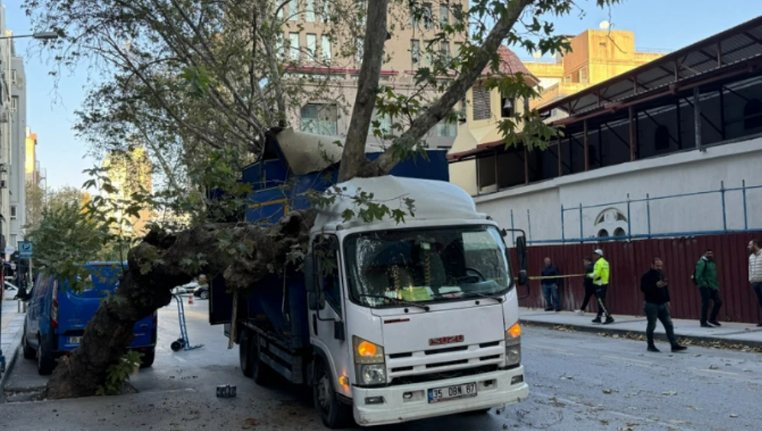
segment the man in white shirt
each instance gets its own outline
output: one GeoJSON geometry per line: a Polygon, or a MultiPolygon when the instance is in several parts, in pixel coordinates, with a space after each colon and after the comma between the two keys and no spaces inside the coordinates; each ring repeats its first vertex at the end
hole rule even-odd
{"type": "MultiPolygon", "coordinates": [[[[762,248],[758,239],[752,239],[748,245],[748,249],[751,253],[749,257],[749,281],[757,297],[760,308],[762,308],[762,248]]],[[[762,328],[762,321],[757,326],[762,328]]]]}

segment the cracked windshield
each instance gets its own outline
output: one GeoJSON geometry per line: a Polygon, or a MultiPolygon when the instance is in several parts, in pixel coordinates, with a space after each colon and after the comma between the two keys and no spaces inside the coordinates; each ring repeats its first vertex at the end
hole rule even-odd
{"type": "Polygon", "coordinates": [[[396,300],[411,302],[429,302],[448,301],[504,293],[511,287],[510,271],[505,256],[505,247],[498,231],[494,227],[478,226],[474,227],[448,228],[421,230],[382,231],[355,235],[348,238],[345,246],[348,263],[351,292],[354,300],[369,307],[380,307],[399,304],[396,300]]]}

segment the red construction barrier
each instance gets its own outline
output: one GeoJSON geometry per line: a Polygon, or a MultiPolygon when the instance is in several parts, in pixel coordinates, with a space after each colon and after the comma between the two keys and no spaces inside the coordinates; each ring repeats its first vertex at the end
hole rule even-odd
{"type": "MultiPolygon", "coordinates": [[[[639,281],[642,274],[649,269],[653,258],[660,257],[664,262],[666,275],[669,280],[672,318],[699,319],[701,299],[698,288],[690,279],[696,263],[708,247],[714,249],[720,284],[720,294],[724,304],[720,313],[720,321],[759,323],[762,319],[756,297],[748,281],[748,257],[747,244],[751,238],[762,237],[762,233],[739,233],[731,234],[662,239],[651,239],[597,243],[533,246],[528,248],[529,276],[539,276],[544,257],[550,257],[563,274],[580,274],[584,272],[582,260],[583,256],[591,256],[594,249],[601,247],[610,266],[611,276],[606,302],[613,314],[643,315],[643,296],[639,288],[639,281]]],[[[560,291],[564,310],[578,309],[584,297],[583,279],[579,277],[565,279],[560,291]]],[[[532,280],[530,297],[520,301],[522,307],[544,308],[544,303],[539,280],[532,280]]],[[[595,310],[595,302],[591,301],[587,311],[595,310]]]]}

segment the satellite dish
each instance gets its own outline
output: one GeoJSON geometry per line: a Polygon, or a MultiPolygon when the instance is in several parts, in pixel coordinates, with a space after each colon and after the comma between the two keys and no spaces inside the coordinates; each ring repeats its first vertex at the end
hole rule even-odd
{"type": "Polygon", "coordinates": [[[605,30],[609,29],[611,25],[609,21],[605,20],[599,24],[600,29],[605,30]]]}
{"type": "Polygon", "coordinates": [[[538,59],[542,57],[542,52],[538,51],[536,51],[532,54],[535,59],[538,59]]]}

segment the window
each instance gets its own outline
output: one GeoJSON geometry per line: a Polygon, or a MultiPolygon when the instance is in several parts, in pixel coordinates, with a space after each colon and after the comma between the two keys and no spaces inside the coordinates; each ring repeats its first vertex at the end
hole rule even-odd
{"type": "Polygon", "coordinates": [[[745,104],[744,109],[744,129],[747,130],[754,129],[762,127],[762,101],[759,99],[751,99],[745,104]]]}
{"type": "Polygon", "coordinates": [[[456,4],[452,6],[452,14],[454,21],[454,23],[460,23],[464,21],[466,17],[463,11],[463,8],[461,4],[456,4]]]}
{"type": "Polygon", "coordinates": [[[433,63],[433,53],[431,52],[434,48],[431,45],[431,41],[424,41],[423,44],[424,44],[423,63],[422,65],[425,67],[430,67],[433,63]]]}
{"type": "Polygon", "coordinates": [[[356,40],[356,59],[358,63],[361,63],[363,58],[364,43],[364,39],[362,37],[358,37],[356,40]]]}
{"type": "MultiPolygon", "coordinates": [[[[411,27],[413,30],[417,29],[419,25],[418,18],[416,15],[416,11],[412,8],[411,7],[410,14],[410,23],[411,27]]],[[[411,1],[411,6],[413,6],[412,2],[411,1]]]]}
{"type": "Polygon", "coordinates": [[[447,25],[449,24],[449,6],[445,4],[441,4],[443,5],[440,5],[440,26],[443,28],[447,25]]]}
{"type": "Polygon", "coordinates": [[[331,50],[331,42],[329,36],[323,35],[321,39],[321,53],[323,61],[330,62],[332,53],[331,50]]]}
{"type": "Polygon", "coordinates": [[[339,245],[337,238],[333,236],[328,236],[315,243],[314,248],[314,256],[321,289],[327,303],[332,306],[340,316],[342,312],[341,302],[341,291],[339,271],[339,263],[338,259],[339,245]]]}
{"type": "Polygon", "coordinates": [[[299,61],[300,57],[300,47],[299,41],[300,37],[299,33],[289,33],[289,37],[290,59],[294,61],[299,61]]]}
{"type": "Polygon", "coordinates": [[[292,21],[298,21],[299,19],[299,11],[298,0],[291,0],[289,3],[289,11],[288,9],[289,16],[289,20],[292,21]]]}
{"type": "Polygon", "coordinates": [[[445,63],[449,63],[450,59],[451,59],[449,42],[445,41],[444,41],[440,43],[440,55],[442,56],[443,60],[445,63]]]}
{"type": "Polygon", "coordinates": [[[458,117],[461,122],[465,122],[467,118],[467,111],[466,113],[467,101],[465,95],[464,96],[460,102],[459,112],[458,113],[458,117]]]}
{"type": "Polygon", "coordinates": [[[314,34],[306,34],[306,45],[307,52],[309,56],[309,60],[313,61],[316,59],[317,47],[317,36],[314,34]]]}
{"type": "Polygon", "coordinates": [[[433,14],[432,7],[431,3],[424,3],[423,6],[423,14],[424,28],[427,29],[432,29],[433,27],[433,14]]]}
{"type": "Polygon", "coordinates": [[[600,238],[605,238],[609,237],[609,233],[608,232],[606,229],[601,229],[598,233],[598,235],[596,235],[600,238]]]}
{"type": "Polygon", "coordinates": [[[10,209],[10,215],[11,219],[16,219],[17,215],[17,207],[15,206],[11,206],[10,209]]]}
{"type": "Polygon", "coordinates": [[[462,54],[461,49],[462,51],[463,43],[461,42],[454,42],[454,52],[455,56],[460,57],[462,54]]]}
{"type": "Polygon", "coordinates": [[[303,132],[323,135],[334,136],[338,134],[337,127],[338,113],[338,109],[336,105],[328,104],[324,104],[310,103],[301,108],[300,115],[300,119],[301,123],[300,128],[303,132]]]}
{"type": "Polygon", "coordinates": [[[12,103],[11,108],[13,112],[16,112],[18,110],[18,106],[19,102],[18,96],[13,96],[12,99],[12,103]]]}
{"type": "Polygon", "coordinates": [[[11,75],[12,83],[15,84],[17,83],[17,72],[14,68],[11,73],[11,75]]]}
{"type": "Polygon", "coordinates": [[[614,230],[614,236],[617,237],[622,237],[626,236],[626,233],[624,229],[620,227],[619,227],[614,230]]]}
{"type": "Polygon", "coordinates": [[[656,151],[668,150],[670,146],[670,137],[668,128],[664,125],[659,125],[656,129],[654,136],[654,145],[656,151]]]}
{"type": "Polygon", "coordinates": [[[564,83],[571,83],[572,81],[572,76],[571,74],[564,76],[564,83]]]}
{"type": "Polygon", "coordinates": [[[374,109],[371,122],[368,133],[369,136],[376,136],[376,133],[379,133],[383,135],[387,135],[391,132],[391,128],[392,124],[391,117],[387,115],[380,115],[375,107],[374,109]]]}
{"type": "Polygon", "coordinates": [[[588,72],[588,68],[589,67],[585,66],[579,70],[579,82],[582,83],[588,83],[589,81],[588,72]]]}
{"type": "Polygon", "coordinates": [[[359,0],[357,4],[357,10],[356,14],[357,14],[356,24],[361,27],[361,26],[365,26],[366,22],[368,6],[367,5],[367,0],[359,0]]]}
{"type": "Polygon", "coordinates": [[[515,112],[515,100],[504,97],[501,97],[501,117],[504,118],[512,117],[515,112]]]}
{"type": "Polygon", "coordinates": [[[306,22],[314,22],[315,20],[315,0],[306,0],[305,9],[305,18],[306,22]]]}
{"type": "Polygon", "coordinates": [[[436,126],[436,137],[457,137],[457,124],[453,122],[449,121],[449,119],[445,118],[440,121],[436,126]]]}
{"type": "Polygon", "coordinates": [[[284,38],[283,34],[278,34],[276,37],[275,46],[276,52],[276,56],[282,60],[285,56],[284,38]]]}
{"type": "Polygon", "coordinates": [[[416,40],[411,40],[411,61],[412,69],[417,69],[420,65],[420,41],[416,40]]]}
{"type": "Polygon", "coordinates": [[[490,106],[490,91],[479,85],[478,85],[473,88],[473,120],[482,120],[489,119],[491,115],[490,106]]]}

